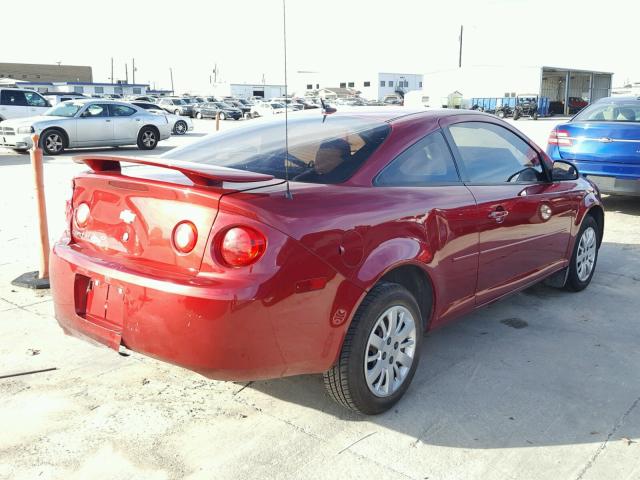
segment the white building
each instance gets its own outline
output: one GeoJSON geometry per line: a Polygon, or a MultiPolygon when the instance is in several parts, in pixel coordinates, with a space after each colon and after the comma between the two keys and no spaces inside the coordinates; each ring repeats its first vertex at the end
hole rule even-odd
{"type": "Polygon", "coordinates": [[[42,93],[53,92],[76,93],[91,97],[95,95],[120,95],[124,96],[141,95],[145,95],[149,87],[148,84],[103,83],[83,82],[24,82],[16,80],[12,82],[16,87],[26,89],[34,90],[42,93]]]}
{"type": "Polygon", "coordinates": [[[374,72],[362,74],[336,72],[329,74],[324,74],[320,72],[299,72],[291,91],[299,96],[303,96],[306,92],[320,90],[324,88],[331,88],[352,89],[360,93],[361,97],[372,100],[382,100],[386,95],[399,94],[403,95],[410,91],[423,89],[423,75],[411,73],[374,72]]]}
{"type": "Polygon", "coordinates": [[[281,85],[254,83],[256,84],[236,83],[232,83],[224,82],[214,85],[213,89],[213,93],[216,97],[221,98],[229,96],[237,98],[247,99],[251,97],[261,97],[267,99],[283,97],[285,93],[285,86],[281,85]]]}

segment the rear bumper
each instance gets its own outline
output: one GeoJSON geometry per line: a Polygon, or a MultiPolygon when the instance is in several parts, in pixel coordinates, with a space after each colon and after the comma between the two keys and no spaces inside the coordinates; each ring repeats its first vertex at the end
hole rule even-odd
{"type": "Polygon", "coordinates": [[[590,161],[571,159],[563,159],[559,153],[557,147],[551,147],[546,151],[553,160],[565,160],[574,163],[581,174],[586,176],[596,184],[602,193],[629,195],[640,195],[640,164],[620,163],[601,161],[590,161]]]}
{"type": "MultiPolygon", "coordinates": [[[[190,369],[210,378],[239,381],[254,380],[325,371],[333,364],[341,346],[343,328],[332,328],[329,321],[332,303],[328,300],[335,296],[338,288],[347,283],[337,277],[323,290],[301,294],[286,294],[281,287],[276,288],[281,299],[276,298],[270,284],[279,282],[272,279],[258,285],[231,279],[223,281],[210,278],[189,277],[182,280],[129,271],[123,265],[113,264],[85,255],[69,245],[59,243],[54,246],[50,261],[50,274],[56,319],[64,332],[117,350],[121,347],[190,369]],[[86,304],[88,279],[108,288],[102,316],[91,315],[86,304]]],[[[361,293],[348,286],[353,297],[361,293]]],[[[285,277],[291,273],[280,272],[285,277]]]]}

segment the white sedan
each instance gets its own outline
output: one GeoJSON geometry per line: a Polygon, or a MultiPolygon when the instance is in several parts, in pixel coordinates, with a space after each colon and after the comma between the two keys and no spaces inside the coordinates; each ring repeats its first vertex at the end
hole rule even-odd
{"type": "Polygon", "coordinates": [[[251,108],[250,114],[254,118],[262,116],[268,116],[272,115],[281,114],[285,112],[285,105],[280,103],[272,102],[267,102],[261,101],[254,104],[251,108]]]}
{"type": "Polygon", "coordinates": [[[131,101],[132,104],[147,111],[147,112],[166,116],[172,126],[172,133],[176,135],[183,135],[194,128],[193,122],[190,117],[182,116],[169,113],[154,103],[139,101],[131,101]]]}
{"type": "Polygon", "coordinates": [[[5,121],[0,124],[0,145],[20,151],[26,150],[32,146],[31,136],[35,133],[39,134],[41,147],[47,155],[58,155],[68,148],[111,146],[136,145],[143,150],[153,150],[159,141],[169,138],[171,134],[171,126],[167,117],[146,112],[145,110],[127,103],[102,99],[88,99],[62,102],[39,116],[5,121]]]}

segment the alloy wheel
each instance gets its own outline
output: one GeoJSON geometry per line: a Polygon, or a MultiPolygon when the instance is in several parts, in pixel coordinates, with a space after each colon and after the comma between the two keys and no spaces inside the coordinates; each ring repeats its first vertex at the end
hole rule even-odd
{"type": "Polygon", "coordinates": [[[379,317],[374,326],[369,337],[366,350],[364,364],[364,372],[367,385],[371,392],[378,397],[386,397],[392,395],[400,388],[407,376],[412,366],[415,354],[416,338],[416,325],[414,317],[408,309],[403,306],[393,306],[388,309],[379,317]]]}
{"type": "Polygon", "coordinates": [[[45,144],[47,151],[53,153],[57,153],[61,151],[63,147],[63,141],[61,135],[57,133],[52,133],[47,136],[45,140],[45,144]]]}
{"type": "Polygon", "coordinates": [[[592,227],[588,227],[583,232],[579,241],[576,257],[576,270],[578,278],[582,283],[589,279],[595,264],[597,244],[595,231],[592,227]]]}
{"type": "Polygon", "coordinates": [[[143,133],[142,140],[143,144],[147,147],[150,148],[154,146],[156,142],[156,137],[154,132],[150,130],[148,130],[143,133]]]}

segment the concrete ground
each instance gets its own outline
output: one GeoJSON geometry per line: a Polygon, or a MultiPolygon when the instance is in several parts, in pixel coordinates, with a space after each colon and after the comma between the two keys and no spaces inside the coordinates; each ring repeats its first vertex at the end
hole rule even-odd
{"type": "MultiPolygon", "coordinates": [[[[35,209],[29,157],[0,150],[0,213],[0,479],[296,479],[559,479],[640,479],[640,199],[606,197],[606,231],[595,276],[589,289],[576,295],[539,285],[461,319],[456,323],[428,335],[423,345],[422,363],[406,396],[391,412],[375,417],[356,416],[333,404],[323,390],[321,378],[315,375],[240,384],[210,381],[194,373],[142,356],[121,357],[113,351],[64,336],[54,320],[50,295],[10,286],[11,279],[37,267],[35,209]],[[6,378],[1,376],[49,368],[56,370],[6,378]]],[[[51,237],[56,238],[62,228],[63,208],[72,175],[81,169],[66,156],[46,159],[45,170],[51,237]]],[[[516,124],[542,145],[555,122],[522,120],[516,124]]],[[[163,143],[159,150],[190,141],[213,129],[213,121],[196,121],[196,132],[163,143]]],[[[223,121],[223,128],[233,128],[237,123],[223,121]]],[[[117,153],[140,153],[136,150],[118,149],[117,153]]]]}

